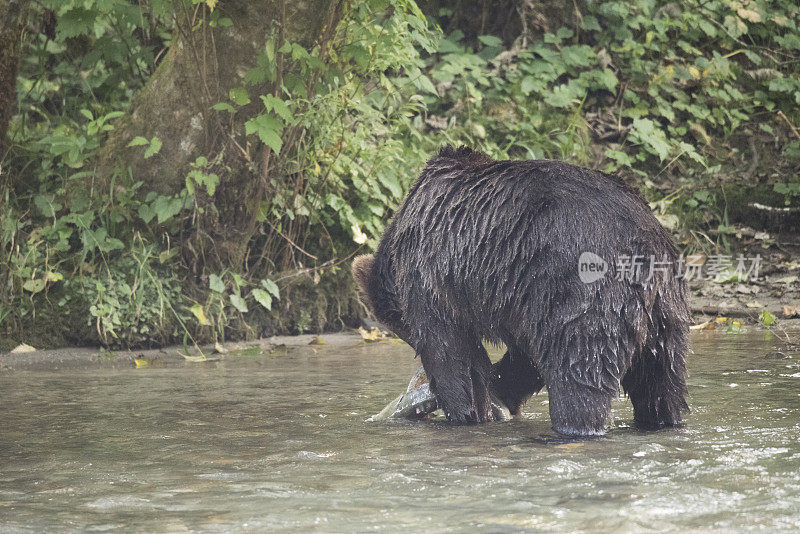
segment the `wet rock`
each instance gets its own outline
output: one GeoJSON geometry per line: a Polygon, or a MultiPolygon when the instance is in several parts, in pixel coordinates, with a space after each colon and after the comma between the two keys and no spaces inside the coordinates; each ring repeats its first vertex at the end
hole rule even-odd
{"type": "Polygon", "coordinates": [[[765,354],[765,359],[774,360],[783,359],[787,359],[788,357],[785,353],[777,351],[776,351],[765,354]]]}

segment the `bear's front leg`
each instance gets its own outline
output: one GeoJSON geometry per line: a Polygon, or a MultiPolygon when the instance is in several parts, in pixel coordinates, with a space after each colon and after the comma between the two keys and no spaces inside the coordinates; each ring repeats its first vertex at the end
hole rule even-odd
{"type": "Polygon", "coordinates": [[[478,423],[491,420],[491,403],[489,391],[489,383],[491,375],[491,364],[488,355],[479,340],[474,334],[459,328],[451,326],[434,329],[435,334],[427,337],[424,342],[418,343],[418,351],[432,390],[449,421],[459,424],[478,423]]]}

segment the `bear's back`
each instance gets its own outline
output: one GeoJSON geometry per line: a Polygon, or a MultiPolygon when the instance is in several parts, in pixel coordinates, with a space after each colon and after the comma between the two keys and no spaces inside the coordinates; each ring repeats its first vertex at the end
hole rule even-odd
{"type": "Polygon", "coordinates": [[[510,161],[495,161],[485,154],[462,147],[457,150],[446,146],[437,157],[432,158],[411,190],[395,218],[395,231],[412,234],[421,241],[428,241],[437,248],[451,242],[464,241],[465,246],[487,240],[503,241],[524,235],[531,239],[549,241],[548,232],[572,237],[572,242],[563,242],[564,248],[589,247],[602,242],[609,253],[619,252],[634,242],[658,241],[658,249],[671,240],[638,193],[616,176],[554,160],[510,161]],[[520,233],[520,225],[527,229],[520,233]]]}
{"type": "MultiPolygon", "coordinates": [[[[474,322],[507,320],[506,314],[537,302],[542,305],[559,300],[589,301],[593,287],[561,281],[577,277],[578,260],[585,251],[595,254],[613,265],[619,257],[639,255],[677,260],[677,252],[669,237],[638,193],[614,176],[556,161],[495,161],[485,155],[465,149],[448,149],[430,161],[393,220],[378,252],[392,255],[401,300],[411,307],[421,295],[433,295],[455,312],[469,314],[474,322]]],[[[622,299],[626,290],[613,293],[622,299]]],[[[617,284],[609,277],[603,284],[617,284]]]]}

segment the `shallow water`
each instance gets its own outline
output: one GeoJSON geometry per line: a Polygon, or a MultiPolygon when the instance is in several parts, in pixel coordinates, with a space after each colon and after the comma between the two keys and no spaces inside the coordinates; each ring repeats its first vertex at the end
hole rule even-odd
{"type": "Polygon", "coordinates": [[[0,373],[0,531],[107,530],[118,528],[140,531],[361,531],[379,529],[435,532],[452,530],[612,532],[667,531],[795,531],[800,529],[800,371],[796,352],[787,359],[766,359],[774,344],[763,331],[744,334],[694,333],[689,363],[691,412],[683,429],[644,433],[630,428],[633,413],[624,398],[615,403],[615,425],[606,437],[589,441],[562,441],[551,432],[544,393],[531,399],[523,420],[457,428],[438,422],[364,423],[402,390],[417,365],[408,347],[395,343],[310,347],[279,355],[228,355],[224,361],[162,368],[100,368],[0,373]]]}

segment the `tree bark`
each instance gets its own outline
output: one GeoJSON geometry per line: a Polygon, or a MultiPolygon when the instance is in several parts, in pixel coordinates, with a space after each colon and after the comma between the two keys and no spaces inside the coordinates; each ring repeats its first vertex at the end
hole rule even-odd
{"type": "Polygon", "coordinates": [[[28,12],[27,2],[16,0],[0,0],[0,162],[4,158],[8,150],[7,128],[11,118],[17,111],[17,100],[16,83],[20,50],[28,12]]]}

